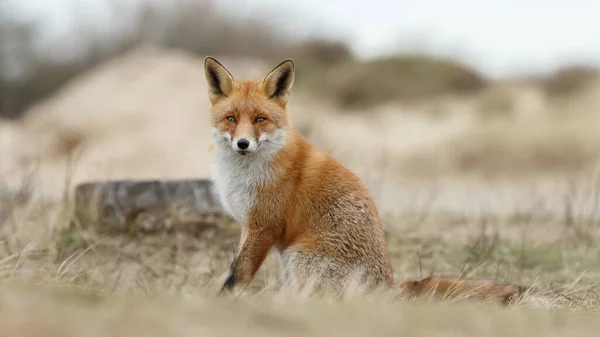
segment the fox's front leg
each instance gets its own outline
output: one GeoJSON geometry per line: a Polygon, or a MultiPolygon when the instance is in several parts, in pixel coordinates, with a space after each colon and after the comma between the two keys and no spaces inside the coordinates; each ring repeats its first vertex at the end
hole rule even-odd
{"type": "Polygon", "coordinates": [[[275,241],[275,236],[273,232],[265,229],[261,230],[253,229],[249,226],[247,230],[243,231],[239,249],[230,267],[229,274],[222,287],[219,293],[221,294],[226,291],[229,291],[238,286],[245,287],[251,282],[255,274],[262,264],[275,241]]]}

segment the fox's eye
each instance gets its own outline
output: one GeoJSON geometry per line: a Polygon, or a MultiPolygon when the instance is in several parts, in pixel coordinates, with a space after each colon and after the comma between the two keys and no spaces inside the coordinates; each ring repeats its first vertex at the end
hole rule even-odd
{"type": "Polygon", "coordinates": [[[235,122],[235,118],[233,116],[230,116],[226,117],[226,119],[227,121],[232,123],[235,122]]]}
{"type": "Polygon", "coordinates": [[[257,117],[255,120],[256,123],[261,123],[265,121],[266,119],[263,117],[257,117]]]}

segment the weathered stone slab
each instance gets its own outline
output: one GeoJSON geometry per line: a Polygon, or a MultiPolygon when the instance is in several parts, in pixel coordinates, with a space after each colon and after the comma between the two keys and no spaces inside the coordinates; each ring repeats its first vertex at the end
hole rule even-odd
{"type": "Polygon", "coordinates": [[[229,220],[223,211],[210,180],[122,180],[87,182],[75,187],[75,220],[82,229],[94,225],[99,232],[152,232],[168,230],[179,230],[192,231],[203,230],[201,226],[214,226],[229,220]]]}

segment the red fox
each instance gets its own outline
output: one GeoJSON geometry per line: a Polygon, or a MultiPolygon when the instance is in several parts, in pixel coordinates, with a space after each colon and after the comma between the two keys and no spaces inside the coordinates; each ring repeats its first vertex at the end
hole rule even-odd
{"type": "Polygon", "coordinates": [[[377,209],[367,189],[357,176],[331,156],[309,143],[290,123],[287,106],[295,75],[294,60],[288,59],[280,63],[261,80],[236,80],[225,67],[214,58],[206,56],[204,64],[210,102],[210,119],[213,131],[212,164],[212,178],[223,207],[242,227],[240,243],[220,293],[248,285],[270,251],[278,252],[282,280],[292,279],[300,285],[316,278],[340,289],[352,276],[361,275],[363,281],[373,285],[393,285],[392,268],[389,259],[384,232],[377,209]]]}

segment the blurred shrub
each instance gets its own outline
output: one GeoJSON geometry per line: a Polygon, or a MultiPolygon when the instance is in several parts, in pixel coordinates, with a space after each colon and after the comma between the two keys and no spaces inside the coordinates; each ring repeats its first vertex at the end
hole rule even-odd
{"type": "Polygon", "coordinates": [[[321,37],[300,42],[290,48],[290,53],[294,59],[299,61],[300,64],[309,64],[313,66],[316,64],[329,66],[338,63],[353,59],[353,54],[348,45],[341,41],[321,39],[321,37]]]}
{"type": "Polygon", "coordinates": [[[474,93],[486,87],[486,81],[472,69],[453,61],[444,59],[418,55],[400,55],[365,62],[355,61],[348,61],[334,67],[323,76],[322,87],[318,89],[334,98],[336,102],[345,107],[357,107],[397,100],[408,100],[421,99],[446,94],[474,93]]]}
{"type": "Polygon", "coordinates": [[[552,74],[539,80],[542,88],[550,95],[560,95],[573,93],[578,91],[590,83],[590,81],[599,77],[600,73],[599,69],[593,67],[576,65],[564,67],[559,69],[552,74]]]}
{"type": "Polygon", "coordinates": [[[144,12],[143,19],[138,27],[139,35],[143,41],[151,41],[166,47],[185,50],[199,55],[238,56],[269,57],[289,45],[282,33],[275,29],[266,22],[257,18],[246,19],[241,17],[233,17],[217,7],[214,1],[187,1],[180,5],[176,13],[168,21],[152,8],[147,8],[144,12]]]}
{"type": "Polygon", "coordinates": [[[354,55],[348,45],[343,42],[334,40],[327,40],[318,38],[301,41],[292,45],[285,54],[285,58],[293,58],[296,65],[296,77],[295,81],[296,85],[312,90],[317,89],[321,89],[325,75],[330,70],[338,65],[354,59],[354,55]]]}
{"type": "Polygon", "coordinates": [[[6,81],[0,81],[0,117],[9,118],[14,118],[19,117],[23,111],[38,101],[52,94],[75,75],[87,68],[85,64],[56,65],[38,64],[34,69],[32,76],[20,81],[13,83],[6,81]]]}
{"type": "Polygon", "coordinates": [[[94,32],[89,32],[84,29],[76,33],[86,37],[87,46],[80,46],[82,50],[79,58],[68,63],[62,63],[47,59],[46,55],[34,53],[33,30],[38,28],[36,22],[23,23],[0,15],[0,36],[4,42],[0,46],[0,117],[16,118],[34,103],[51,95],[60,87],[72,78],[96,65],[121,54],[139,44],[148,43],[187,51],[200,55],[274,57],[291,46],[291,42],[278,31],[258,19],[234,18],[218,9],[214,1],[183,1],[167,10],[162,6],[152,6],[149,2],[141,4],[139,10],[129,14],[123,14],[120,0],[112,0],[115,20],[123,19],[130,23],[115,36],[94,36],[94,32]],[[27,74],[17,79],[7,76],[6,71],[14,66],[2,59],[15,62],[27,69],[27,74]]]}

